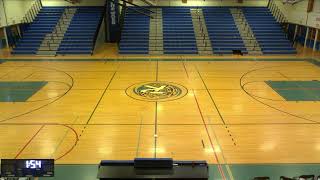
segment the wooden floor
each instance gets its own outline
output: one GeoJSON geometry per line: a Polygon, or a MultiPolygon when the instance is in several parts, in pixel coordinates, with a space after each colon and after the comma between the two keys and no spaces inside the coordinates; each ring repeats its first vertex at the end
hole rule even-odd
{"type": "Polygon", "coordinates": [[[319,102],[286,101],[264,82],[268,80],[320,80],[320,67],[305,61],[175,61],[61,61],[7,61],[0,65],[0,81],[47,81],[49,83],[25,102],[0,102],[0,158],[54,158],[58,164],[96,164],[102,159],[132,159],[136,157],[170,157],[180,160],[206,160],[211,163],[225,164],[244,163],[320,163],[320,107],[319,102]],[[173,82],[188,88],[188,94],[180,99],[164,102],[149,102],[133,99],[126,94],[126,89],[132,85],[147,81],[173,82]]]}
{"type": "MultiPolygon", "coordinates": [[[[123,60],[134,59],[163,59],[161,60],[170,59],[192,59],[196,58],[201,59],[219,59],[232,58],[236,59],[257,58],[266,58],[266,56],[255,56],[248,55],[244,56],[224,55],[223,56],[219,55],[161,55],[122,55],[118,53],[117,44],[113,43],[106,43],[97,47],[94,52],[92,56],[86,55],[60,55],[53,57],[33,56],[35,55],[27,56],[11,55],[11,49],[5,48],[0,50],[0,58],[3,59],[58,59],[56,58],[63,59],[89,59],[87,58],[94,59],[119,59],[123,60]]],[[[287,57],[294,58],[320,58],[320,51],[314,51],[310,48],[305,48],[298,44],[295,47],[298,53],[294,55],[290,56],[286,55],[277,55],[267,56],[269,58],[289,58],[287,57]]]]}

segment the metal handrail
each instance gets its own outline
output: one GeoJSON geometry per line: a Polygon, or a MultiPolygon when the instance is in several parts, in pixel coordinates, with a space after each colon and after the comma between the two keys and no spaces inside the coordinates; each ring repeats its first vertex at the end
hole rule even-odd
{"type": "MultiPolygon", "coordinates": [[[[119,43],[121,40],[122,36],[122,32],[124,24],[124,19],[127,11],[125,10],[127,10],[127,6],[126,3],[123,3],[123,5],[120,13],[119,24],[119,30],[120,28],[119,33],[118,41],[117,44],[119,49],[120,45],[119,43]]],[[[105,14],[106,12],[105,8],[103,13],[105,14]]],[[[100,25],[101,27],[101,24],[100,25]]]]}
{"type": "Polygon", "coordinates": [[[268,7],[271,11],[271,12],[276,18],[278,22],[283,23],[287,22],[287,20],[284,15],[278,7],[274,1],[275,0],[271,0],[268,7]]]}
{"type": "Polygon", "coordinates": [[[23,18],[23,19],[26,18],[26,21],[22,23],[29,23],[33,21],[36,17],[37,15],[40,11],[42,7],[42,4],[40,0],[36,0],[32,5],[23,18]]]}
{"type": "Polygon", "coordinates": [[[251,31],[251,29],[249,23],[246,21],[245,16],[241,16],[239,12],[239,14],[238,18],[240,19],[240,23],[244,25],[243,30],[246,36],[246,39],[243,40],[249,41],[250,45],[245,47],[251,48],[249,47],[252,47],[254,51],[255,50],[259,47],[259,45],[256,39],[255,38],[254,34],[251,31]],[[254,45],[251,45],[252,44],[254,45]]]}
{"type": "Polygon", "coordinates": [[[198,20],[198,22],[200,26],[199,25],[200,30],[200,34],[202,38],[201,41],[202,39],[202,44],[204,44],[204,46],[205,50],[208,46],[207,43],[207,39],[206,35],[204,31],[203,23],[199,13],[199,8],[197,7],[195,13],[197,17],[196,16],[196,20],[198,20]]]}
{"type": "MultiPolygon", "coordinates": [[[[50,43],[50,41],[47,42],[47,44],[50,50],[52,50],[50,45],[53,44],[55,44],[55,39],[56,41],[55,37],[58,38],[59,36],[57,30],[58,27],[58,30],[59,28],[61,32],[62,31],[61,22],[64,26],[65,25],[64,20],[65,20],[64,15],[64,13],[67,19],[67,15],[66,12],[63,12],[60,18],[60,19],[56,25],[56,27],[52,32],[49,37],[51,38],[49,39],[53,41],[53,43],[50,43]]],[[[66,10],[69,12],[69,9],[66,10]]]]}
{"type": "Polygon", "coordinates": [[[60,19],[56,25],[56,27],[52,32],[49,37],[51,38],[49,39],[53,41],[51,44],[48,40],[49,49],[52,50],[50,45],[55,44],[55,40],[59,38],[60,37],[58,33],[59,28],[62,33],[62,26],[67,24],[65,24],[65,20],[67,20],[68,16],[68,14],[70,11],[69,7],[67,7],[66,11],[63,12],[60,18],[60,19]]]}
{"type": "MultiPolygon", "coordinates": [[[[50,35],[50,39],[54,42],[52,44],[55,44],[55,39],[56,41],[55,37],[58,38],[59,37],[57,29],[55,28],[50,35]]],[[[62,31],[62,29],[60,25],[60,20],[57,24],[58,28],[59,26],[60,31],[62,31]]],[[[50,42],[48,43],[51,44],[50,42]]]]}

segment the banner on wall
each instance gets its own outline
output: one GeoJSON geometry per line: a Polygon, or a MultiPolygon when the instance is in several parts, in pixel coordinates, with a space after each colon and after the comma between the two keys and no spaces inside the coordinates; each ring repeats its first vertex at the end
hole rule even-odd
{"type": "Polygon", "coordinates": [[[120,33],[119,16],[119,7],[118,0],[112,0],[114,1],[107,0],[106,7],[106,24],[107,26],[106,30],[107,34],[106,39],[107,42],[117,42],[119,38],[120,33]]]}

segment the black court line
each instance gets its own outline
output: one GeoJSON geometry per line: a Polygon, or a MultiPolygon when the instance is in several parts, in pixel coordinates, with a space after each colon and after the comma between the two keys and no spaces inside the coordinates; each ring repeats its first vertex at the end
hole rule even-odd
{"type": "Polygon", "coordinates": [[[37,108],[29,110],[29,111],[16,115],[9,117],[5,119],[0,119],[0,123],[1,123],[12,120],[13,119],[26,115],[39,110],[48,106],[58,101],[69,93],[73,87],[74,83],[74,80],[72,76],[66,72],[64,71],[52,68],[47,68],[39,66],[28,66],[24,65],[22,66],[14,66],[16,67],[13,71],[18,68],[23,67],[30,67],[37,68],[48,69],[53,71],[62,73],[66,75],[66,76],[70,78],[71,82],[72,83],[68,86],[71,87],[64,93],[60,96],[59,96],[55,99],[52,101],[37,108]]]}
{"type": "Polygon", "coordinates": [[[141,116],[140,118],[140,122],[138,135],[138,139],[136,151],[136,158],[140,157],[139,156],[140,147],[141,135],[143,118],[141,116]]]}
{"type": "MultiPolygon", "coordinates": [[[[93,116],[97,109],[105,94],[107,90],[114,78],[117,72],[118,71],[114,71],[113,75],[107,85],[105,89],[99,99],[88,119],[86,123],[81,131],[78,136],[80,138],[89,124],[93,116]]],[[[78,144],[76,143],[74,147],[78,144]]]]}
{"type": "Polygon", "coordinates": [[[213,144],[213,142],[210,135],[207,125],[203,116],[203,114],[200,107],[199,103],[194,91],[193,92],[195,101],[197,105],[197,108],[199,112],[201,119],[203,123],[202,124],[204,127],[210,143],[210,145],[213,151],[214,157],[217,163],[218,169],[219,172],[222,178],[222,179],[226,180],[224,172],[219,160],[218,156],[216,152],[216,150],[213,144]]]}
{"type": "MultiPolygon", "coordinates": [[[[259,99],[253,95],[244,88],[244,84],[243,82],[247,75],[252,73],[255,72],[267,69],[278,67],[283,67],[283,65],[278,65],[276,66],[269,66],[253,69],[249,70],[242,75],[239,80],[239,85],[240,85],[242,90],[255,101],[268,107],[274,110],[285,114],[296,118],[305,120],[306,121],[312,122],[315,124],[320,124],[320,122],[307,118],[304,117],[300,115],[294,114],[284,110],[278,108],[268,104],[259,99]]],[[[298,65],[293,65],[290,67],[294,67],[298,65]]],[[[303,66],[297,66],[300,67],[305,67],[303,66]]]]}
{"type": "MultiPolygon", "coordinates": [[[[25,66],[23,65],[19,66],[13,66],[11,67],[10,65],[10,68],[14,67],[14,69],[9,71],[10,72],[5,73],[4,75],[0,76],[0,80],[1,79],[5,77],[11,73],[15,71],[20,68],[23,68],[25,66]]],[[[0,66],[3,67],[5,66],[0,66]]]]}
{"type": "Polygon", "coordinates": [[[108,83],[99,99],[91,114],[90,115],[89,119],[87,120],[86,124],[90,124],[89,123],[97,109],[97,108],[101,102],[107,90],[114,78],[117,72],[116,70],[113,74],[113,75],[108,83]]]}
{"type": "Polygon", "coordinates": [[[202,82],[205,87],[205,89],[207,92],[216,110],[217,111],[220,118],[224,125],[225,124],[226,124],[222,115],[217,105],[210,92],[210,91],[207,86],[197,67],[195,67],[196,70],[202,82]]]}
{"type": "Polygon", "coordinates": [[[225,121],[218,107],[218,106],[215,101],[203,78],[201,75],[201,74],[196,66],[195,67],[195,68],[203,84],[204,85],[207,92],[208,93],[211,100],[216,110],[217,111],[220,118],[223,123],[224,125],[225,123],[225,128],[227,132],[229,135],[229,136],[234,143],[234,147],[235,145],[236,147],[235,138],[232,133],[225,121]]]}
{"type": "Polygon", "coordinates": [[[189,75],[184,62],[182,59],[182,65],[183,63],[184,70],[188,79],[189,79],[189,75]]]}
{"type": "Polygon", "coordinates": [[[27,76],[24,78],[22,79],[24,80],[30,77],[36,73],[36,71],[32,71],[32,73],[31,73],[27,76]]]}

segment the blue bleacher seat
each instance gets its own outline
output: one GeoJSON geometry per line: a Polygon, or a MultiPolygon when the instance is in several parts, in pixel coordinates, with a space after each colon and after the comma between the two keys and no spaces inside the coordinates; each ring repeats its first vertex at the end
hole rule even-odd
{"type": "Polygon", "coordinates": [[[95,37],[99,30],[103,15],[103,7],[95,6],[90,7],[78,7],[76,12],[73,17],[61,43],[58,49],[57,54],[63,55],[72,54],[85,54],[89,55],[93,53],[95,42],[95,37]]]}
{"type": "Polygon", "coordinates": [[[192,17],[190,12],[190,8],[182,7],[162,7],[163,27],[163,40],[164,54],[198,54],[196,39],[195,38],[194,29],[192,21],[192,17]]]}
{"type": "Polygon", "coordinates": [[[138,13],[134,11],[135,7],[132,7],[127,9],[121,34],[121,39],[119,45],[119,53],[122,54],[148,54],[149,52],[149,29],[150,19],[148,16],[138,13]]]}
{"type": "Polygon", "coordinates": [[[297,53],[291,42],[289,41],[281,27],[281,26],[275,19],[267,7],[247,7],[242,9],[247,21],[249,24],[262,50],[263,54],[295,54],[297,53]]]}
{"type": "Polygon", "coordinates": [[[207,28],[208,32],[211,42],[214,54],[232,54],[234,50],[241,50],[243,54],[247,54],[247,51],[234,20],[232,15],[228,7],[204,7],[202,8],[207,28]]]}
{"type": "MultiPolygon", "coordinates": [[[[163,40],[164,54],[197,54],[198,52],[192,20],[190,11],[190,7],[162,7],[163,29],[163,40]]],[[[244,55],[248,53],[230,10],[230,7],[202,7],[203,14],[214,54],[232,54],[234,50],[241,50],[244,55]]],[[[242,9],[247,20],[262,50],[263,54],[295,54],[296,50],[292,47],[292,43],[288,40],[280,25],[266,7],[246,7],[242,9]]],[[[119,49],[119,54],[149,54],[149,29],[150,17],[138,13],[128,8],[125,18],[119,49]]]]}
{"type": "MultiPolygon", "coordinates": [[[[77,7],[77,10],[60,45],[56,54],[92,54],[94,46],[95,36],[98,31],[99,25],[102,20],[103,7],[90,6],[92,7],[77,7]]],[[[39,48],[42,42],[46,35],[52,33],[57,24],[61,17],[66,7],[43,7],[37,15],[33,22],[27,27],[23,33],[23,36],[16,45],[11,54],[37,54],[39,48]]]]}
{"type": "Polygon", "coordinates": [[[28,54],[33,55],[31,54],[36,54],[42,42],[46,35],[46,34],[51,33],[59,20],[64,10],[64,7],[43,7],[39,12],[38,14],[32,23],[27,27],[26,28],[24,33],[23,31],[23,38],[21,38],[14,49],[13,48],[12,54],[24,54],[22,55],[28,54]]]}

